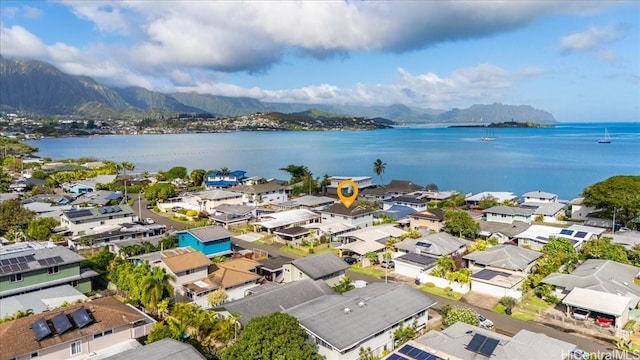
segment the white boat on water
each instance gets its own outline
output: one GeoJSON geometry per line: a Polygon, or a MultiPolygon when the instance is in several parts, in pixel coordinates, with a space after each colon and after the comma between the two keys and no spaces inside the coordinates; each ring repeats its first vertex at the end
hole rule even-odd
{"type": "Polygon", "coordinates": [[[605,128],[604,136],[605,137],[599,140],[598,139],[598,143],[604,144],[608,144],[611,143],[610,135],[609,134],[607,129],[605,128]]]}

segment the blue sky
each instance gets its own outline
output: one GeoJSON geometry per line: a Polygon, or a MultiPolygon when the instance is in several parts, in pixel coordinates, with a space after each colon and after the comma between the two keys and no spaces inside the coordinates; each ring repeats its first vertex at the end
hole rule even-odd
{"type": "Polygon", "coordinates": [[[640,1],[366,1],[311,1],[307,2],[233,1],[19,1],[3,0],[0,4],[0,54],[4,57],[34,59],[48,62],[71,74],[88,75],[103,83],[119,86],[138,86],[165,92],[195,92],[216,95],[253,97],[264,101],[281,102],[386,105],[400,103],[414,107],[438,109],[464,108],[476,103],[526,104],[551,112],[558,121],[640,121],[640,1]]]}

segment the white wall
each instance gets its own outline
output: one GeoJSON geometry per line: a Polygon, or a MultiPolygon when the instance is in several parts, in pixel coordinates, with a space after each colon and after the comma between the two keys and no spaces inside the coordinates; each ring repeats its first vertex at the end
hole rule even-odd
{"type": "Polygon", "coordinates": [[[486,221],[502,223],[511,224],[515,221],[519,221],[524,222],[528,224],[531,223],[531,216],[511,215],[496,214],[490,213],[486,213],[486,221]]]}
{"type": "Polygon", "coordinates": [[[515,289],[508,289],[498,286],[478,281],[472,280],[471,289],[475,292],[481,293],[501,298],[507,296],[515,298],[519,300],[522,298],[522,291],[515,289]]]}
{"type": "Polygon", "coordinates": [[[373,213],[368,214],[352,218],[352,217],[343,216],[335,214],[322,213],[321,218],[321,222],[333,222],[337,221],[345,223],[353,226],[357,228],[364,228],[373,226],[373,213]]]}
{"type": "Polygon", "coordinates": [[[443,288],[450,287],[454,292],[465,293],[469,292],[470,288],[469,284],[461,285],[455,282],[451,282],[446,279],[432,276],[427,273],[423,273],[417,276],[422,284],[429,283],[433,283],[436,287],[443,288]]]}

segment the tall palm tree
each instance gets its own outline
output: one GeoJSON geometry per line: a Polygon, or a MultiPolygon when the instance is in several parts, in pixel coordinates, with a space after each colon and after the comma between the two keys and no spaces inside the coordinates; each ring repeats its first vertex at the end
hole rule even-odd
{"type": "Polygon", "coordinates": [[[158,303],[167,297],[171,296],[173,292],[173,288],[170,284],[170,281],[174,281],[176,280],[174,276],[165,272],[164,268],[157,267],[153,267],[149,275],[143,278],[140,284],[141,288],[141,302],[148,308],[156,311],[158,307],[158,303]]]}
{"type": "Polygon", "coordinates": [[[382,175],[384,172],[386,167],[386,163],[382,162],[382,160],[380,159],[376,159],[373,165],[373,169],[374,173],[380,177],[381,181],[381,185],[384,185],[384,183],[382,175]]]}

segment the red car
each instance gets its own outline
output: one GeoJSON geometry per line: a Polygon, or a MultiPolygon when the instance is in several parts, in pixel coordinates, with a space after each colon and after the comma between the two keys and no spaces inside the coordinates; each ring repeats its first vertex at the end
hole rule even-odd
{"type": "Polygon", "coordinates": [[[613,321],[613,319],[601,316],[599,316],[596,318],[596,322],[599,326],[604,327],[609,327],[612,325],[613,321]]]}

